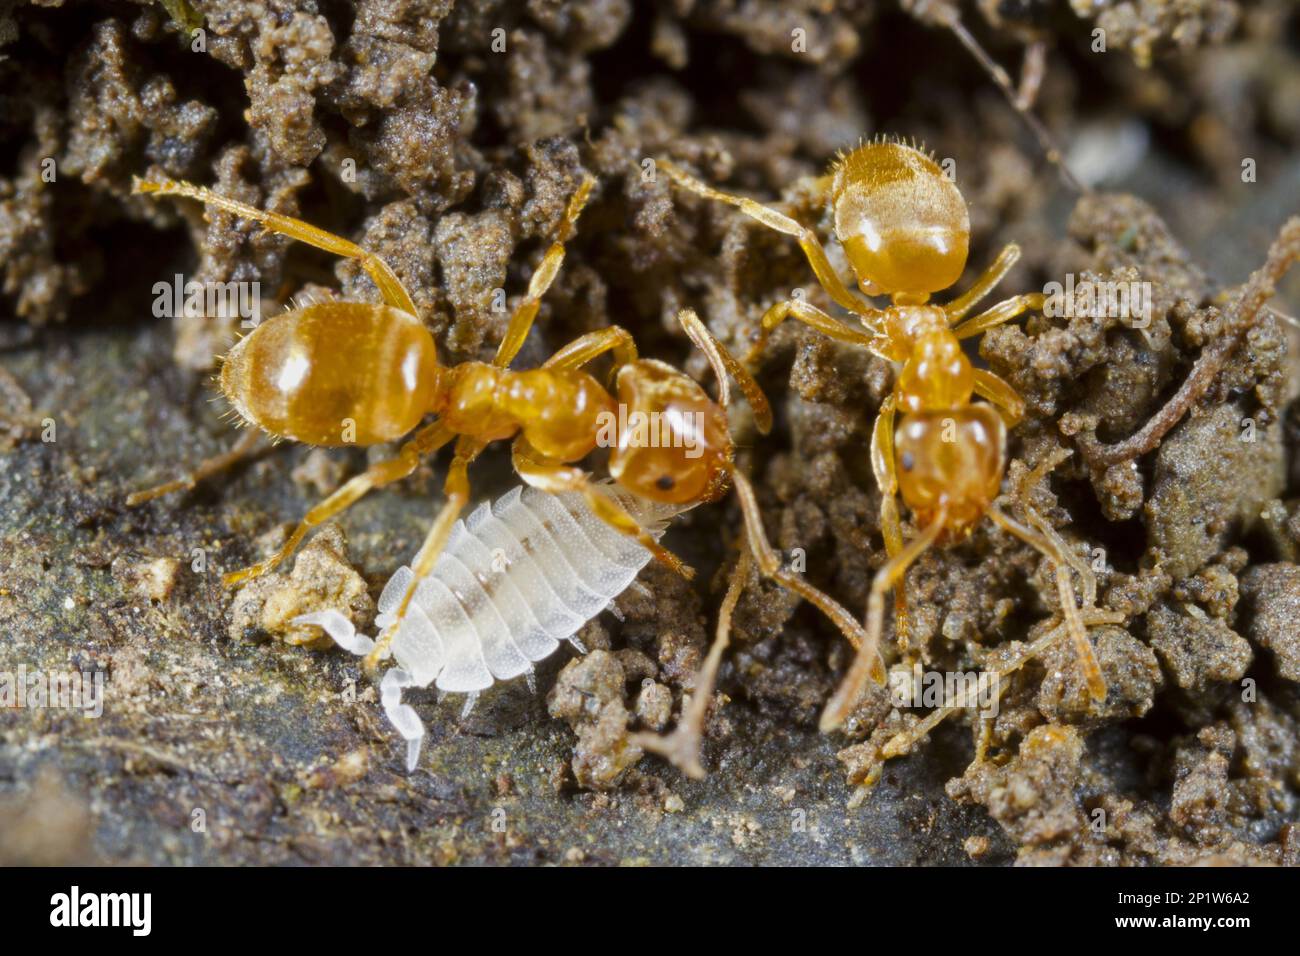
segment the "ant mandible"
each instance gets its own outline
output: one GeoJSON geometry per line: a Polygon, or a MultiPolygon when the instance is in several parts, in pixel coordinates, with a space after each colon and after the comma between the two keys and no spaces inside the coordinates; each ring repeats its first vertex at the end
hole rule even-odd
{"type": "Polygon", "coordinates": [[[1068,551],[1050,526],[1027,527],[994,506],[1006,464],[1006,429],[1024,417],[1024,402],[1008,383],[989,370],[973,367],[960,342],[1044,305],[1042,293],[1019,294],[968,318],[975,305],[986,297],[1019,259],[1020,247],[1010,243],[968,290],[944,306],[929,302],[931,294],[955,285],[966,267],[970,233],[968,209],[959,190],[929,154],[898,141],[879,140],[861,145],[838,158],[828,173],[811,183],[815,200],[829,204],[836,236],[864,296],[889,296],[890,306],[879,309],[850,292],[838,276],[813,230],[754,200],[714,189],[671,163],[659,164],[676,184],[703,197],[735,206],[753,219],[798,241],[819,283],[833,301],[861,320],[865,332],[849,327],[800,297],[776,303],[762,317],[759,335],[746,361],[751,364],[762,352],[773,329],[791,316],[837,341],[862,347],[899,367],[892,392],[882,404],[873,429],[870,461],[882,495],[881,526],[888,557],[873,579],[866,615],[867,638],[845,680],[822,711],[821,729],[838,728],[852,710],[868,677],[885,680],[879,649],[886,593],[893,587],[900,631],[905,629],[904,579],[907,569],[927,548],[963,540],[984,516],[1053,560],[1064,618],[1093,698],[1103,699],[1107,690],[1076,603],[1068,567],[1081,574],[1088,594],[1089,568],[1068,551]],[[921,532],[904,544],[896,498],[900,492],[921,532]],[[976,394],[992,404],[971,402],[976,394]]]}
{"type": "MultiPolygon", "coordinates": [[[[383,304],[328,299],[292,309],[263,322],[231,349],[220,367],[219,387],[243,422],[276,437],[321,446],[380,444],[414,432],[392,459],[372,465],[307,512],[281,548],[265,560],[224,577],[227,586],[267,573],[292,553],[311,528],[342,512],[366,493],[412,474],[421,458],[456,440],[444,488],[446,498],[412,564],[413,577],[392,623],[365,660],[369,670],[383,659],[421,581],[431,573],[459,516],[470,500],[467,467],[494,441],[513,438],[512,465],[525,482],[548,493],[580,492],[596,517],[639,542],[659,560],[688,579],[694,573],[575,465],[595,449],[607,422],[620,422],[607,467],[614,482],[648,500],[687,507],[716,500],[735,484],[750,547],[762,572],[818,606],[858,648],[866,634],[852,615],[818,589],[782,568],[764,533],[753,487],[734,466],[734,447],[728,430],[729,376],[743,389],[761,433],[771,429],[770,405],[752,377],[709,332],[690,308],[677,315],[690,340],[705,354],[720,382],[716,404],[696,381],[663,362],[641,358],[629,332],[614,325],[579,337],[552,355],[539,369],[510,370],[564,257],[564,246],[595,182],[587,176],[570,199],[559,233],[531,278],[526,295],[515,308],[493,362],[469,361],[448,367],[439,362],[433,337],[418,318],[415,304],[389,265],[378,255],[302,221],[251,207],[189,183],[135,180],[135,193],[189,197],[334,254],[358,260],[380,291],[383,304]],[[612,354],[615,396],[582,368],[606,352],[612,354]],[[647,419],[690,432],[649,444],[633,433],[647,419]],[[353,442],[342,441],[340,422],[353,422],[353,442]]],[[[243,448],[202,463],[186,477],[131,495],[129,506],[186,487],[234,462],[243,448]]]]}

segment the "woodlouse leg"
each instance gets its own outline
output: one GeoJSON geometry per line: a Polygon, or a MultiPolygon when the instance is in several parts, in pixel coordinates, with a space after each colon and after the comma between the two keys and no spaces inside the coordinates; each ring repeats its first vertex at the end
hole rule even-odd
{"type": "Polygon", "coordinates": [[[1025,411],[1025,403],[1012,386],[999,376],[987,370],[974,368],[974,392],[990,402],[1001,411],[1008,428],[1012,428],[1023,419],[1025,411]]]}
{"type": "Polygon", "coordinates": [[[493,362],[498,368],[510,365],[525,341],[539,309],[541,299],[549,288],[562,265],[565,254],[564,243],[571,237],[575,225],[595,183],[594,177],[585,176],[571,197],[556,237],[531,277],[527,293],[514,310],[493,362]]]}
{"type": "Polygon", "coordinates": [[[834,340],[861,347],[879,353],[875,345],[877,339],[875,335],[852,328],[802,299],[792,299],[776,303],[767,309],[761,319],[759,332],[745,359],[746,364],[751,365],[756,363],[767,346],[772,331],[781,323],[791,317],[813,328],[834,340]]]}
{"type": "Polygon", "coordinates": [[[360,656],[367,654],[373,649],[374,641],[369,637],[356,631],[354,626],[348,618],[336,610],[329,609],[300,615],[292,619],[290,623],[294,625],[307,625],[319,627],[338,645],[351,653],[360,656]]]}
{"type": "Polygon", "coordinates": [[[167,482],[130,494],[126,499],[126,507],[133,507],[178,490],[191,490],[200,482],[213,475],[228,470],[243,460],[251,456],[260,444],[261,433],[256,429],[248,427],[235,445],[225,452],[204,460],[186,475],[176,480],[167,482]]]}
{"type": "Polygon", "coordinates": [[[751,407],[756,427],[761,434],[769,434],[772,424],[772,413],[765,395],[753,377],[709,331],[692,308],[682,308],[675,316],[693,343],[707,358],[719,383],[719,403],[725,411],[729,408],[730,396],[728,377],[733,378],[740,387],[751,407]]]}
{"type": "MultiPolygon", "coordinates": [[[[753,486],[741,472],[735,471],[732,476],[744,519],[746,539],[761,574],[797,594],[814,605],[841,631],[852,646],[859,651],[868,645],[867,632],[848,611],[832,598],[799,576],[784,569],[779,558],[767,539],[753,486]]],[[[872,654],[875,663],[871,666],[871,676],[879,682],[884,682],[884,668],[878,654],[872,654]]]]}
{"type": "Polygon", "coordinates": [[[726,593],[720,608],[714,640],[695,680],[695,686],[674,730],[666,735],[643,733],[632,736],[633,743],[668,760],[689,777],[701,780],[706,774],[699,760],[703,727],[713,695],[722,657],[729,644],[732,617],[750,571],[751,561],[749,549],[742,546],[737,562],[731,573],[726,593]]]}
{"type": "Polygon", "coordinates": [[[133,192],[140,194],[177,195],[218,207],[241,218],[262,224],[267,231],[278,233],[340,256],[357,260],[379,289],[385,303],[418,318],[416,306],[399,279],[384,259],[346,239],[294,218],[262,210],[220,195],[206,188],[181,181],[149,181],[135,177],[133,181],[133,192]]]}
{"type": "Polygon", "coordinates": [[[402,703],[401,697],[403,689],[418,686],[412,677],[402,668],[390,668],[380,682],[380,695],[381,705],[390,722],[407,743],[406,770],[412,773],[416,768],[425,730],[423,723],[414,708],[402,703]]]}
{"type": "Polygon", "coordinates": [[[665,548],[633,517],[619,504],[592,484],[588,475],[579,468],[541,458],[520,435],[512,444],[512,456],[515,470],[527,484],[553,494],[574,491],[581,493],[593,514],[619,532],[634,538],[658,560],[689,581],[694,575],[694,570],[665,548]]]}
{"type": "MultiPolygon", "coordinates": [[[[872,468],[881,494],[881,529],[888,557],[893,560],[904,548],[897,502],[898,485],[894,449],[894,429],[896,414],[896,396],[891,394],[883,402],[873,428],[871,451],[872,468]]],[[[895,587],[895,608],[896,630],[901,642],[907,630],[907,603],[904,577],[900,577],[895,587]]]]}
{"type": "Polygon", "coordinates": [[[345,510],[371,490],[399,480],[414,472],[422,456],[437,450],[453,438],[454,434],[441,422],[433,422],[423,428],[401,447],[396,457],[370,466],[366,471],[354,477],[307,512],[281,548],[271,556],[244,569],[224,575],[223,582],[227,587],[266,573],[292,554],[311,528],[324,522],[345,510]]]}
{"type": "Polygon", "coordinates": [[[421,582],[433,571],[454,526],[470,499],[470,490],[467,471],[469,466],[485,448],[485,442],[462,435],[457,442],[444,484],[445,499],[411,566],[412,576],[400,603],[394,612],[392,621],[376,641],[374,647],[363,661],[363,667],[371,673],[386,656],[392,641],[398,632],[412,600],[421,582]]]}
{"type": "Polygon", "coordinates": [[[1015,319],[1027,311],[1043,309],[1046,298],[1043,293],[1029,293],[1016,296],[999,303],[983,313],[963,322],[952,331],[958,339],[965,339],[982,333],[994,327],[1015,319]]]}
{"type": "Polygon", "coordinates": [[[1074,645],[1090,694],[1095,701],[1105,700],[1107,687],[1076,603],[1069,562],[1053,542],[1037,531],[1019,523],[999,510],[995,505],[987,511],[991,519],[1001,528],[1033,547],[1053,562],[1064,623],[1074,645]]]}
{"type": "Polygon", "coordinates": [[[874,578],[868,601],[867,638],[844,680],[823,709],[819,724],[821,732],[830,732],[840,727],[856,705],[868,678],[879,664],[879,644],[883,628],[884,596],[906,573],[911,564],[937,540],[945,525],[947,518],[946,508],[941,508],[933,521],[883,566],[879,570],[874,578]]]}
{"type": "Polygon", "coordinates": [[[1026,46],[1014,105],[1019,112],[1026,113],[1033,109],[1046,71],[1047,43],[1039,38],[1026,46]]]}
{"type": "Polygon", "coordinates": [[[837,304],[862,318],[875,331],[883,331],[879,318],[883,313],[857,298],[848,290],[834,270],[815,232],[787,216],[752,199],[720,191],[697,179],[667,160],[660,160],[659,165],[672,180],[680,186],[705,198],[737,207],[746,215],[771,229],[793,237],[798,241],[820,284],[837,304]]]}

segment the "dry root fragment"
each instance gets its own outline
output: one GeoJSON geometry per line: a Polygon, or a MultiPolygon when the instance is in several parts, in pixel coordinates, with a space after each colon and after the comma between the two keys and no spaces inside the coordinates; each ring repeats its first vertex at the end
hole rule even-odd
{"type": "Polygon", "coordinates": [[[1264,265],[1253,273],[1227,308],[1224,326],[1218,338],[1206,348],[1177,392],[1139,431],[1122,441],[1112,445],[1102,445],[1092,434],[1078,434],[1078,442],[1086,460],[1095,469],[1103,469],[1140,456],[1156,448],[1162,439],[1206,392],[1240,345],[1243,338],[1291,265],[1300,258],[1300,217],[1294,217],[1285,223],[1271,247],[1264,265]]]}

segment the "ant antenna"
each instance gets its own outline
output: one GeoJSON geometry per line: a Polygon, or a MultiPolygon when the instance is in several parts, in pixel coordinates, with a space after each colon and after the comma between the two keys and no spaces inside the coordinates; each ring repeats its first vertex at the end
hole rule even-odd
{"type": "Polygon", "coordinates": [[[1018,94],[1006,70],[994,60],[962,22],[955,2],[951,6],[941,2],[932,8],[928,3],[918,4],[904,0],[902,6],[918,18],[949,29],[976,60],[991,76],[1009,103],[1023,119],[1038,141],[1048,160],[1056,166],[1064,182],[1078,193],[1087,194],[1092,191],[1077,179],[1067,165],[1063,154],[1050,132],[1039,118],[1028,107],[1022,96],[1018,94]]]}

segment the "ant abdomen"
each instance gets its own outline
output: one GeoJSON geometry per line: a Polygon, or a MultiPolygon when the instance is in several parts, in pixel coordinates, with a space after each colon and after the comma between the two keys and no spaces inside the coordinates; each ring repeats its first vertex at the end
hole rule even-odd
{"type": "Polygon", "coordinates": [[[950,537],[963,537],[979,521],[999,492],[1004,466],[1006,431],[1004,421],[992,405],[973,403],[960,408],[902,415],[895,433],[899,491],[923,527],[943,508],[947,511],[946,528],[950,537]]]}
{"type": "Polygon", "coordinates": [[[283,313],[262,323],[232,348],[221,366],[220,389],[242,419],[271,434],[317,446],[370,445],[396,440],[411,431],[432,408],[438,392],[440,373],[434,341],[428,330],[413,316],[389,306],[331,300],[283,313]]]}
{"type": "Polygon", "coordinates": [[[833,202],[835,231],[854,270],[870,295],[878,292],[928,294],[954,285],[964,270],[968,253],[970,227],[967,207],[957,187],[928,154],[898,142],[882,141],[862,145],[843,156],[834,169],[831,197],[833,202]]]}

